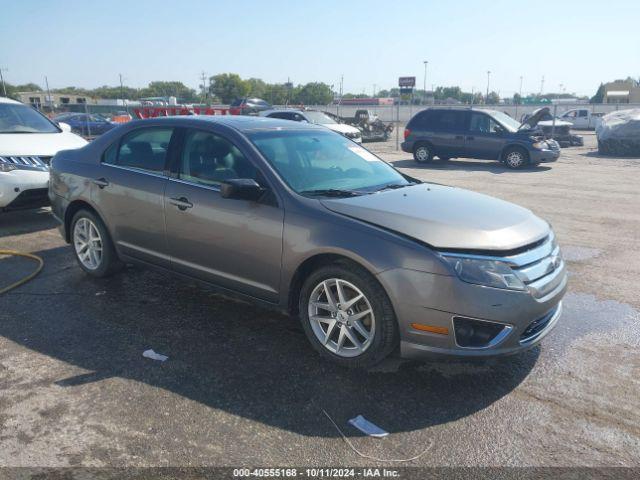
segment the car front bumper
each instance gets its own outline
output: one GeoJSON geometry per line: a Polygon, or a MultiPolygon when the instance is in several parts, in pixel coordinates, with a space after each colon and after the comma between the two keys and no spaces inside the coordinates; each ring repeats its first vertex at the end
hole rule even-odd
{"type": "Polygon", "coordinates": [[[553,162],[557,161],[560,156],[560,146],[556,141],[552,148],[539,150],[535,149],[531,149],[529,152],[531,164],[532,163],[536,164],[541,163],[546,163],[553,162]]]}
{"type": "Polygon", "coordinates": [[[39,206],[48,204],[47,190],[49,179],[49,171],[13,170],[9,172],[0,172],[0,208],[9,208],[27,206],[39,206]]]}
{"type": "Polygon", "coordinates": [[[485,357],[512,354],[526,350],[537,344],[555,327],[562,312],[561,300],[567,288],[567,277],[564,263],[560,268],[548,277],[549,288],[541,298],[537,298],[529,291],[519,291],[500,289],[466,283],[453,276],[445,276],[405,269],[394,269],[380,273],[378,277],[388,293],[394,307],[398,321],[401,344],[401,357],[413,359],[423,359],[435,356],[474,357],[485,357]],[[500,325],[504,329],[495,340],[479,347],[462,347],[457,340],[454,319],[460,318],[500,325]],[[416,325],[436,327],[437,333],[417,329],[416,325]]]}

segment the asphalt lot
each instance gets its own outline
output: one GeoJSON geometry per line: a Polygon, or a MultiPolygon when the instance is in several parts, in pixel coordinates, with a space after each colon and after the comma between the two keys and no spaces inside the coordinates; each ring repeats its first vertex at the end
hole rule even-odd
{"type": "MultiPolygon", "coordinates": [[[[524,205],[553,224],[572,274],[563,319],[542,345],[519,356],[476,362],[405,362],[392,358],[369,372],[349,371],[323,363],[309,346],[296,320],[217,295],[205,287],[134,267],[107,280],[90,279],[79,270],[47,210],[0,213],[0,247],[38,253],[45,259],[45,269],[36,279],[0,298],[0,466],[141,466],[352,465],[393,464],[361,458],[349,448],[320,409],[326,409],[360,451],[382,458],[408,458],[430,448],[424,456],[408,465],[529,466],[640,466],[640,298],[637,280],[640,276],[640,159],[599,158],[592,133],[585,133],[586,147],[565,149],[559,162],[514,172],[492,162],[453,160],[420,167],[406,154],[394,151],[395,141],[367,146],[406,172],[422,179],[476,190],[524,205]],[[383,440],[362,437],[346,421],[360,413],[392,434],[383,440]],[[170,357],[164,364],[141,357],[149,347],[170,357]]],[[[0,284],[5,285],[27,273],[34,265],[23,259],[1,258],[0,284]]]]}

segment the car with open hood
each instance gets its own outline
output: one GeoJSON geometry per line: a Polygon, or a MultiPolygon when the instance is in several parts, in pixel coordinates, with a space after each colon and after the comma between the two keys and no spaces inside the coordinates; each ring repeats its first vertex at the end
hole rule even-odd
{"type": "Polygon", "coordinates": [[[545,162],[555,162],[560,156],[560,146],[552,139],[546,139],[540,131],[536,130],[535,125],[540,119],[540,115],[534,115],[525,123],[521,124],[506,114],[495,110],[459,108],[430,108],[419,112],[409,121],[404,131],[404,141],[401,145],[402,150],[413,154],[415,160],[419,163],[430,163],[436,156],[442,160],[460,157],[501,161],[508,168],[516,169],[545,162]]]}
{"type": "Polygon", "coordinates": [[[42,205],[48,203],[47,191],[49,176],[49,164],[51,157],[61,150],[83,147],[88,142],[72,132],[68,124],[56,124],[31,107],[7,98],[0,97],[0,210],[5,209],[42,205]]]}
{"type": "Polygon", "coordinates": [[[64,239],[69,243],[81,269],[95,278],[113,274],[126,262],[149,266],[178,274],[179,278],[198,279],[226,292],[297,316],[311,344],[325,359],[347,366],[372,366],[396,350],[404,358],[424,358],[431,355],[486,356],[517,353],[539,343],[557,324],[568,279],[552,226],[525,208],[488,196],[448,186],[422,182],[404,174],[359,145],[330,130],[313,124],[256,117],[192,117],[161,118],[130,122],[107,133],[81,149],[61,152],[53,158],[49,196],[64,239]]]}

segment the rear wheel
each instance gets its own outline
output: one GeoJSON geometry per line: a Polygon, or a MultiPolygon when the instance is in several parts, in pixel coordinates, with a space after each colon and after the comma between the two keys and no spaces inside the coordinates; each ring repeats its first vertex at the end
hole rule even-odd
{"type": "Polygon", "coordinates": [[[71,223],[72,240],[72,244],[77,262],[84,271],[89,274],[96,277],[104,277],[109,275],[121,268],[123,264],[119,259],[107,230],[100,218],[95,214],[88,210],[80,210],[74,216],[71,223]]]}
{"type": "Polygon", "coordinates": [[[413,153],[415,161],[419,163],[430,163],[433,159],[433,152],[430,145],[426,144],[420,144],[414,148],[414,152],[413,153]]]}
{"type": "Polygon", "coordinates": [[[529,163],[529,156],[527,152],[523,148],[519,147],[510,147],[505,150],[503,156],[503,160],[505,164],[508,168],[515,169],[521,168],[529,163]]]}
{"type": "Polygon", "coordinates": [[[391,303],[381,285],[364,268],[349,262],[341,262],[318,269],[307,278],[302,287],[299,300],[300,318],[307,337],[314,347],[324,358],[341,365],[349,367],[370,367],[380,362],[396,347],[398,340],[398,333],[396,320],[391,303]]]}

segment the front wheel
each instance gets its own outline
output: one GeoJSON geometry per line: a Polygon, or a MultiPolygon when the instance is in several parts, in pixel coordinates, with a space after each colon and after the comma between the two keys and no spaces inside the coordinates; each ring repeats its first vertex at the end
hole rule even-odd
{"type": "Polygon", "coordinates": [[[110,275],[120,268],[122,264],[118,257],[108,232],[100,218],[92,212],[87,210],[80,210],[74,216],[71,223],[72,243],[76,259],[80,267],[87,273],[96,277],[104,277],[110,275]]]}
{"type": "Polygon", "coordinates": [[[300,319],[308,339],[321,356],[333,362],[344,366],[368,368],[382,361],[398,344],[398,332],[396,319],[391,303],[382,287],[369,272],[358,266],[349,262],[341,262],[318,269],[307,278],[302,287],[299,300],[300,319]]]}
{"type": "Polygon", "coordinates": [[[503,156],[505,165],[509,168],[514,169],[521,168],[529,163],[529,157],[527,151],[519,147],[510,147],[505,151],[503,156]]]}

